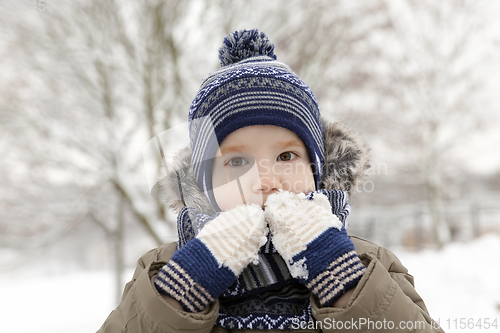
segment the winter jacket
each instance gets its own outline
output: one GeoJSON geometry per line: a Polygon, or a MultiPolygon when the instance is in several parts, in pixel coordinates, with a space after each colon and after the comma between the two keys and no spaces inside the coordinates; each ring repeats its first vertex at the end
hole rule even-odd
{"type": "MultiPolygon", "coordinates": [[[[311,295],[311,308],[317,323],[296,323],[290,331],[305,332],[324,332],[343,331],[355,332],[390,331],[395,330],[399,332],[443,332],[430,317],[423,301],[414,288],[413,278],[393,253],[373,243],[357,237],[351,236],[357,253],[367,269],[354,291],[347,305],[342,308],[321,308],[316,296],[311,295]]],[[[131,332],[135,333],[192,332],[228,332],[239,331],[213,326],[218,316],[219,303],[217,300],[200,313],[192,313],[176,310],[167,303],[153,286],[153,282],[159,269],[168,262],[177,248],[177,243],[169,243],[149,252],[139,259],[133,278],[126,286],[120,304],[109,316],[98,332],[105,333],[131,332]]],[[[357,136],[341,125],[323,120],[323,130],[326,156],[322,181],[322,188],[343,190],[350,192],[361,182],[369,165],[368,150],[357,136]]],[[[211,206],[197,187],[195,178],[189,168],[190,153],[187,147],[178,157],[176,165],[170,167],[170,172],[162,177],[161,188],[167,202],[175,211],[185,206],[194,206],[210,215],[211,206]]]]}

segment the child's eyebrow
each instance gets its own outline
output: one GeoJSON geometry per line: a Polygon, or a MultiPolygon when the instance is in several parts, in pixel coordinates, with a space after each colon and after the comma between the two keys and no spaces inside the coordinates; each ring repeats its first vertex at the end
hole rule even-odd
{"type": "Polygon", "coordinates": [[[295,146],[299,146],[299,147],[303,146],[303,143],[301,141],[294,139],[286,141],[280,142],[277,144],[282,147],[295,146]]]}
{"type": "MultiPolygon", "coordinates": [[[[237,153],[245,152],[247,148],[245,145],[231,145],[233,146],[229,146],[223,147],[221,149],[221,153],[222,155],[230,153],[234,153],[239,152],[237,153]]],[[[291,140],[284,141],[280,141],[276,142],[275,146],[281,148],[294,146],[297,147],[302,147],[303,143],[299,140],[295,139],[291,139],[291,140]]]]}
{"type": "Polygon", "coordinates": [[[221,148],[221,153],[222,155],[235,152],[241,152],[245,151],[245,145],[235,145],[233,146],[229,146],[221,148]]]}

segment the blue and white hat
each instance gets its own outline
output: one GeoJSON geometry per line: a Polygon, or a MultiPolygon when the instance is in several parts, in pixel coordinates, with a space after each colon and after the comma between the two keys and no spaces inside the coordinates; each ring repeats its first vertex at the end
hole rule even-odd
{"type": "Polygon", "coordinates": [[[274,47],[265,34],[255,29],[238,31],[226,36],[219,51],[219,56],[221,68],[207,77],[202,84],[199,91],[191,105],[188,118],[193,170],[199,186],[209,198],[213,206],[217,207],[212,194],[212,162],[219,144],[231,133],[240,128],[253,125],[275,125],[291,130],[303,141],[308,150],[317,188],[320,188],[321,169],[324,161],[324,150],[320,114],[317,101],[312,91],[289,67],[278,61],[274,53],[274,47]]]}

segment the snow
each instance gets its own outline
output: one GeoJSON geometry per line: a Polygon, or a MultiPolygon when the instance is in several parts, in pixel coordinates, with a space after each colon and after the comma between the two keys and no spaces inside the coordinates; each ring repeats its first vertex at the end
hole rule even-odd
{"type": "Polygon", "coordinates": [[[306,258],[303,258],[293,263],[293,261],[289,261],[287,264],[289,270],[291,275],[296,278],[308,279],[309,274],[306,263],[306,258]]]}
{"type": "Polygon", "coordinates": [[[422,252],[413,253],[395,252],[404,265],[414,277],[416,289],[425,302],[433,319],[439,321],[445,332],[476,331],[485,329],[459,330],[460,318],[473,318],[475,323],[480,319],[490,318],[491,323],[496,317],[498,325],[498,329],[490,328],[491,333],[500,331],[500,285],[498,259],[500,252],[500,235],[489,234],[468,243],[452,243],[439,252],[429,250],[422,252]]]}
{"type": "Polygon", "coordinates": [[[113,280],[111,272],[83,272],[67,275],[55,276],[41,276],[25,274],[15,279],[9,278],[0,278],[0,293],[2,300],[0,307],[2,315],[2,332],[9,333],[24,333],[28,332],[47,333],[61,333],[65,332],[80,333],[96,332],[104,321],[113,306],[113,280]]]}
{"type": "MultiPolygon", "coordinates": [[[[460,318],[474,318],[474,323],[479,319],[490,318],[490,323],[496,318],[500,326],[500,285],[498,259],[500,252],[500,235],[490,234],[470,242],[449,244],[441,251],[428,250],[414,253],[392,249],[414,277],[417,290],[424,300],[433,318],[439,322],[446,332],[457,332],[476,331],[495,332],[499,329],[459,329],[460,318]]],[[[31,271],[26,267],[20,275],[0,273],[0,293],[1,297],[0,310],[2,314],[2,332],[11,333],[35,332],[40,333],[85,333],[97,331],[115,306],[113,298],[113,273],[104,271],[79,272],[63,275],[48,275],[31,271]]],[[[132,271],[128,270],[126,280],[131,279],[132,271]]]]}

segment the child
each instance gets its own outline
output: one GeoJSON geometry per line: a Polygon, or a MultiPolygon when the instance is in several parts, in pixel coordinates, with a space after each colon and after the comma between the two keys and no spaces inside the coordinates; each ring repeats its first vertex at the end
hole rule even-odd
{"type": "Polygon", "coordinates": [[[273,46],[264,34],[256,30],[245,30],[227,35],[219,52],[222,68],[205,79],[189,111],[190,146],[178,155],[178,165],[165,177],[162,185],[169,203],[178,213],[178,243],[165,244],[140,258],[132,281],[127,284],[120,305],[108,317],[99,332],[224,332],[261,330],[313,332],[390,330],[428,332],[443,332],[432,320],[422,300],[414,289],[413,278],[391,252],[365,240],[347,235],[348,193],[363,177],[368,167],[367,149],[356,136],[341,126],[321,119],[317,102],[311,90],[285,65],[276,60],[273,46]]]}

